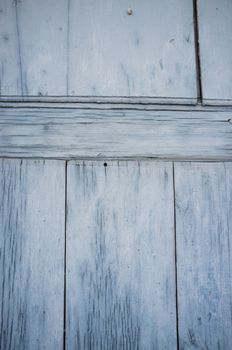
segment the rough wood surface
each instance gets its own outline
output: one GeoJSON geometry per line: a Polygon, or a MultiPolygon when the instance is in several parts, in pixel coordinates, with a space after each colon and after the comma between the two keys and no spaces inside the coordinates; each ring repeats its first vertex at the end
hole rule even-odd
{"type": "Polygon", "coordinates": [[[69,46],[70,50],[69,77],[71,95],[86,96],[136,96],[169,98],[186,100],[190,98],[193,102],[197,98],[196,85],[195,56],[193,25],[193,9],[191,0],[178,0],[148,1],[132,0],[129,4],[122,0],[115,1],[111,0],[97,2],[93,0],[80,1],[70,0],[70,15],[69,46]],[[127,12],[128,8],[133,12],[130,16],[127,12]]]}
{"type": "Polygon", "coordinates": [[[115,110],[50,108],[6,109],[0,110],[0,156],[11,157],[76,158],[101,157],[151,157],[175,159],[202,159],[207,160],[232,159],[232,110],[214,111],[174,111],[115,110]]]}
{"type": "Polygon", "coordinates": [[[191,0],[181,0],[145,1],[133,0],[128,4],[121,0],[115,1],[71,0],[48,0],[38,1],[34,0],[12,1],[0,0],[1,38],[0,43],[0,95],[13,97],[22,96],[69,96],[90,97],[99,96],[111,98],[150,97],[165,102],[195,103],[197,99],[194,39],[193,28],[193,8],[191,0]],[[132,15],[127,15],[128,7],[132,8],[132,15]]]}
{"type": "Polygon", "coordinates": [[[107,166],[102,161],[68,162],[67,195],[68,200],[67,213],[67,334],[67,349],[94,350],[176,349],[175,261],[174,256],[174,221],[172,164],[159,162],[107,162],[107,166]]]}
{"type": "Polygon", "coordinates": [[[206,350],[231,349],[231,340],[232,320],[231,315],[232,305],[231,301],[232,295],[232,263],[231,259],[232,241],[232,163],[205,164],[201,163],[175,164],[176,208],[177,259],[178,295],[178,308],[180,349],[192,349],[206,350]]]}
{"type": "Polygon", "coordinates": [[[7,98],[0,98],[0,109],[5,108],[39,108],[42,110],[48,108],[52,108],[56,109],[60,108],[71,109],[94,109],[123,110],[121,109],[129,110],[145,110],[156,111],[163,110],[168,111],[172,110],[179,111],[190,111],[194,112],[199,111],[205,112],[208,111],[215,112],[232,111],[232,107],[228,106],[203,106],[199,101],[196,105],[180,104],[166,104],[152,103],[149,99],[147,100],[151,102],[144,103],[144,99],[142,100],[132,102],[119,101],[105,102],[105,100],[100,98],[96,98],[94,102],[90,98],[86,98],[82,101],[77,102],[70,97],[70,101],[67,102],[66,98],[58,97],[54,98],[50,97],[48,99],[32,98],[28,97],[29,100],[11,101],[7,98]]]}
{"type": "Polygon", "coordinates": [[[63,283],[64,259],[64,219],[65,167],[64,162],[54,161],[18,160],[0,160],[0,277],[0,350],[20,350],[43,349],[51,350],[63,349],[63,298],[64,288],[63,283]]]}
{"type": "Polygon", "coordinates": [[[67,91],[66,83],[67,71],[67,5],[68,1],[62,0],[46,0],[42,1],[28,0],[15,0],[10,1],[0,0],[0,10],[1,30],[0,32],[4,39],[0,41],[0,57],[1,67],[0,76],[1,86],[0,95],[36,96],[56,95],[66,95],[67,91]]]}
{"type": "Polygon", "coordinates": [[[14,6],[13,1],[0,0],[0,21],[1,25],[0,34],[0,96],[3,95],[9,96],[12,95],[22,95],[21,78],[21,73],[20,50],[18,26],[18,17],[17,8],[14,6]]]}
{"type": "Polygon", "coordinates": [[[232,105],[232,42],[231,38],[232,28],[232,0],[200,0],[198,3],[199,25],[199,38],[202,80],[203,94],[203,102],[206,104],[219,104],[224,105],[228,104],[232,105]]]}

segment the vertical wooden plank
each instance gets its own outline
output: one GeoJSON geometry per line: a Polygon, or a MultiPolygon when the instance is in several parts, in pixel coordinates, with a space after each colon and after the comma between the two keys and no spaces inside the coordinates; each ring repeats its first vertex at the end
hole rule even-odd
{"type": "Polygon", "coordinates": [[[45,1],[25,0],[21,1],[19,0],[9,1],[1,0],[1,8],[4,11],[0,14],[4,19],[1,28],[1,33],[3,37],[0,41],[3,48],[0,55],[2,63],[2,70],[3,81],[1,91],[1,95],[22,95],[27,96],[66,95],[67,91],[67,10],[68,12],[66,0],[49,0],[45,1]]]}
{"type": "Polygon", "coordinates": [[[101,161],[90,162],[68,162],[67,187],[68,207],[67,230],[67,349],[121,350],[126,349],[176,349],[175,277],[174,250],[172,163],[138,162],[108,162],[106,167],[101,161]]]}
{"type": "Polygon", "coordinates": [[[127,3],[123,0],[115,1],[88,1],[70,0],[70,64],[70,94],[82,96],[134,96],[178,98],[195,100],[197,96],[196,89],[196,80],[193,20],[193,8],[191,0],[181,0],[145,1],[133,0],[127,3]],[[131,8],[132,14],[127,15],[131,8]]]}
{"type": "Polygon", "coordinates": [[[205,104],[232,104],[232,68],[232,42],[231,38],[232,28],[232,4],[231,0],[198,0],[199,23],[200,53],[202,77],[203,99],[205,104]]]}
{"type": "Polygon", "coordinates": [[[18,19],[17,8],[14,1],[10,1],[0,0],[0,21],[1,25],[0,30],[0,95],[22,95],[21,77],[21,73],[20,66],[21,68],[20,55],[20,45],[18,39],[19,35],[18,28],[18,19]]]}
{"type": "Polygon", "coordinates": [[[65,199],[65,169],[64,162],[52,161],[12,160],[0,160],[0,272],[0,348],[6,350],[22,350],[41,349],[54,350],[63,348],[63,298],[64,288],[63,284],[64,258],[64,221],[65,199]]]}
{"type": "Polygon", "coordinates": [[[176,201],[177,260],[179,329],[180,341],[180,349],[231,349],[232,320],[231,315],[232,305],[231,301],[232,295],[231,253],[232,193],[232,164],[182,163],[178,163],[175,167],[176,201]]]}
{"type": "Polygon", "coordinates": [[[3,22],[0,33],[1,81],[1,96],[64,96],[68,95],[82,97],[94,96],[109,97],[155,97],[162,100],[173,101],[179,100],[188,103],[194,103],[197,97],[193,24],[193,9],[191,0],[185,0],[145,1],[134,0],[128,5],[122,0],[116,1],[70,0],[49,0],[45,1],[27,0],[18,0],[10,1],[0,0],[3,22]]]}

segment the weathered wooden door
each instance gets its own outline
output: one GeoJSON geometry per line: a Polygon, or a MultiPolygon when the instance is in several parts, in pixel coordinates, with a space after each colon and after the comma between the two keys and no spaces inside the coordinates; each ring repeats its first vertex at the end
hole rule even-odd
{"type": "Polygon", "coordinates": [[[232,309],[232,264],[231,260],[232,224],[232,91],[230,84],[232,48],[230,38],[232,7],[229,0],[193,1],[104,1],[81,0],[13,1],[0,0],[0,62],[0,350],[68,349],[87,350],[137,350],[231,349],[232,309]]]}

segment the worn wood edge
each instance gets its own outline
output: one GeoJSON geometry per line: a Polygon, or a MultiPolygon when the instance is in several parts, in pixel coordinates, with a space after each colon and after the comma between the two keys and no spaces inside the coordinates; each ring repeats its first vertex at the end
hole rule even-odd
{"type": "Polygon", "coordinates": [[[126,115],[126,113],[134,113],[134,118],[140,114],[145,116],[152,112],[156,113],[170,112],[170,117],[177,115],[177,112],[185,112],[186,117],[187,119],[189,113],[196,113],[195,116],[202,114],[211,114],[214,119],[216,115],[221,116],[227,112],[230,117],[232,114],[232,106],[209,105],[205,106],[198,104],[194,106],[179,105],[170,105],[166,106],[162,105],[156,105],[148,104],[150,105],[133,104],[135,105],[127,104],[120,104],[116,105],[112,104],[106,104],[100,105],[93,103],[68,103],[70,104],[56,103],[24,103],[20,103],[13,104],[0,104],[0,117],[13,113],[22,115],[22,113],[31,113],[31,117],[35,113],[42,117],[45,117],[52,114],[60,114],[76,113],[80,116],[84,117],[87,112],[89,116],[95,117],[101,113],[107,115],[110,117],[114,115],[114,113],[121,113],[122,115],[126,115]]]}
{"type": "Polygon", "coordinates": [[[63,167],[64,169],[66,162],[64,159],[55,159],[57,158],[51,159],[28,157],[19,157],[21,158],[13,157],[15,158],[7,157],[0,157],[0,162],[4,164],[5,163],[13,161],[18,166],[20,166],[22,163],[23,161],[27,166],[28,168],[33,167],[36,165],[40,166],[41,165],[52,166],[63,167]]]}
{"type": "Polygon", "coordinates": [[[198,168],[198,167],[202,169],[202,165],[204,165],[204,167],[214,167],[214,168],[218,166],[219,168],[225,163],[227,167],[232,167],[232,162],[217,161],[215,162],[210,161],[206,162],[196,161],[195,162],[189,161],[175,161],[174,163],[174,167],[177,168],[183,168],[181,167],[188,168],[198,168]]]}
{"type": "Polygon", "coordinates": [[[162,97],[140,96],[142,97],[134,96],[12,96],[0,95],[0,102],[51,102],[64,103],[73,102],[80,103],[91,102],[100,104],[105,103],[128,103],[135,104],[133,103],[148,104],[152,103],[157,104],[176,104],[197,105],[197,97],[181,98],[182,97],[175,98],[177,97],[162,97]]]}
{"type": "Polygon", "coordinates": [[[66,164],[73,166],[77,164],[81,164],[81,162],[90,162],[85,166],[90,166],[94,161],[101,163],[104,167],[104,163],[107,162],[107,166],[114,166],[112,165],[108,165],[108,162],[117,162],[115,163],[129,162],[138,164],[145,163],[167,164],[168,163],[173,164],[171,163],[178,164],[186,164],[190,163],[195,164],[229,164],[232,162],[232,157],[226,159],[218,158],[201,158],[203,159],[197,158],[180,158],[174,157],[170,158],[160,157],[161,158],[155,157],[145,157],[147,156],[141,157],[115,157],[111,158],[105,157],[75,157],[71,158],[63,157],[53,157],[45,156],[47,157],[37,156],[32,156],[10,155],[4,156],[0,155],[0,159],[4,161],[13,160],[30,160],[41,161],[45,160],[49,161],[60,161],[64,164],[68,163],[66,164]]]}
{"type": "Polygon", "coordinates": [[[205,106],[218,106],[222,107],[223,106],[227,106],[232,107],[232,98],[230,99],[211,99],[205,98],[203,97],[202,105],[203,104],[205,106]]]}
{"type": "Polygon", "coordinates": [[[172,167],[172,166],[176,167],[180,166],[191,167],[193,163],[195,167],[199,167],[201,168],[203,164],[210,167],[213,166],[219,166],[226,164],[232,167],[232,161],[220,161],[222,160],[214,161],[210,160],[206,161],[194,160],[196,161],[186,160],[182,160],[160,159],[145,158],[137,159],[98,159],[94,158],[92,159],[77,159],[67,160],[67,166],[77,166],[95,167],[93,166],[114,167],[123,166],[127,167],[128,165],[136,167],[139,165],[147,166],[146,165],[152,166],[151,165],[163,167],[164,165],[172,167]]]}
{"type": "Polygon", "coordinates": [[[139,159],[135,160],[127,159],[129,160],[124,159],[118,160],[113,159],[109,159],[101,160],[95,158],[91,160],[76,160],[78,159],[72,160],[68,160],[67,163],[68,167],[71,166],[83,166],[92,167],[97,166],[97,167],[101,166],[106,167],[126,167],[128,166],[137,168],[139,164],[140,165],[145,166],[147,165],[156,167],[158,166],[163,167],[164,165],[172,168],[172,161],[155,160],[155,161],[151,159],[139,159]]]}
{"type": "Polygon", "coordinates": [[[196,111],[205,112],[232,111],[232,105],[222,106],[224,105],[204,105],[200,103],[193,105],[185,105],[183,104],[179,105],[171,104],[167,105],[161,104],[153,104],[151,103],[147,104],[135,103],[131,104],[127,103],[101,103],[101,104],[94,102],[56,102],[24,102],[20,101],[16,102],[4,102],[0,101],[0,116],[2,109],[10,108],[23,109],[50,109],[78,109],[111,110],[130,110],[153,111],[184,111],[189,112],[196,111]]]}
{"type": "Polygon", "coordinates": [[[0,156],[8,158],[38,158],[61,159],[152,159],[179,160],[231,161],[232,157],[232,110],[201,112],[203,111],[164,111],[114,110],[58,109],[53,110],[36,108],[32,109],[7,109],[1,109],[0,118],[0,156]]]}

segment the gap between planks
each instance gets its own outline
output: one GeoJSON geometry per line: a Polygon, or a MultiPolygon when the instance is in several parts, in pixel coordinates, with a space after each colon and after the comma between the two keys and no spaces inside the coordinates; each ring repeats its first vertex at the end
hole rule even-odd
{"type": "Polygon", "coordinates": [[[173,178],[173,207],[174,229],[174,249],[175,251],[174,255],[175,259],[175,287],[176,307],[176,324],[177,344],[177,350],[179,350],[179,345],[180,347],[179,340],[179,324],[178,305],[178,280],[177,257],[177,246],[176,227],[176,200],[175,181],[175,162],[172,162],[173,178]]]}
{"type": "Polygon", "coordinates": [[[63,323],[63,350],[67,349],[66,348],[66,267],[67,257],[66,255],[67,251],[66,246],[67,248],[67,171],[68,161],[65,161],[65,211],[64,215],[65,215],[64,221],[65,219],[64,238],[64,302],[63,300],[64,303],[63,308],[64,306],[63,323]]]}
{"type": "Polygon", "coordinates": [[[198,101],[202,106],[203,101],[202,86],[202,78],[201,69],[200,50],[200,42],[199,25],[198,4],[198,0],[193,0],[193,15],[194,31],[195,49],[196,69],[197,90],[198,96],[198,101]]]}

